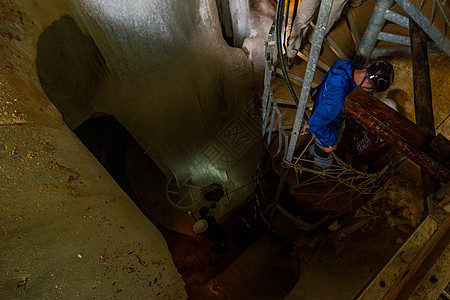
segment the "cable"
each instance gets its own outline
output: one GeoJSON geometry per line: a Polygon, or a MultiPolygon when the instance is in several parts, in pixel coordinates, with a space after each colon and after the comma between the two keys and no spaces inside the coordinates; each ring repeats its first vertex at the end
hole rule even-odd
{"type": "MultiPolygon", "coordinates": [[[[231,194],[249,185],[256,182],[253,181],[252,179],[252,181],[230,192],[227,192],[227,195],[231,194]]],[[[224,198],[223,196],[222,198],[224,198]]]]}
{"type": "Polygon", "coordinates": [[[281,34],[283,15],[283,9],[285,2],[285,0],[280,0],[278,3],[277,8],[276,21],[277,19],[276,28],[276,38],[277,50],[278,58],[285,81],[291,95],[297,107],[299,103],[299,101],[294,91],[290,82],[288,73],[287,72],[285,62],[283,58],[283,54],[281,42],[281,34]]]}

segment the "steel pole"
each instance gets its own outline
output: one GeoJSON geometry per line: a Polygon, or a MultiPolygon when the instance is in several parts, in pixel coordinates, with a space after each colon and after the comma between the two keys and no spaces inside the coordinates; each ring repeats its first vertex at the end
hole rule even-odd
{"type": "Polygon", "coordinates": [[[291,162],[295,149],[302,123],[304,113],[314,75],[324,37],[333,1],[334,0],[322,0],[321,3],[317,22],[312,41],[311,52],[308,61],[301,92],[300,99],[298,104],[297,111],[287,154],[285,158],[288,162],[291,162]]]}
{"type": "Polygon", "coordinates": [[[388,42],[400,44],[404,45],[409,46],[411,45],[410,40],[411,39],[407,36],[403,36],[395,34],[383,32],[380,32],[378,35],[378,40],[388,41],[388,42]]]}
{"type": "Polygon", "coordinates": [[[420,12],[418,8],[408,0],[395,0],[395,2],[399,4],[403,9],[423,30],[437,45],[440,49],[450,56],[450,42],[428,19],[424,14],[420,12]]]}
{"type": "Polygon", "coordinates": [[[378,35],[381,31],[386,21],[385,17],[385,13],[391,8],[394,3],[394,0],[378,0],[362,38],[361,42],[358,49],[357,54],[355,61],[358,64],[364,65],[368,60],[374,48],[377,41],[378,35]]]}
{"type": "MultiPolygon", "coordinates": [[[[266,58],[266,62],[264,80],[264,90],[262,98],[262,118],[264,121],[267,111],[267,105],[269,96],[270,86],[272,74],[272,69],[273,55],[275,44],[275,27],[273,24],[269,32],[268,39],[266,43],[266,53],[265,51],[266,58]]],[[[263,132],[264,130],[266,128],[263,128],[263,132]]]]}
{"type": "Polygon", "coordinates": [[[407,28],[409,28],[409,19],[406,17],[395,12],[388,10],[385,13],[385,19],[401,26],[407,28]]]}

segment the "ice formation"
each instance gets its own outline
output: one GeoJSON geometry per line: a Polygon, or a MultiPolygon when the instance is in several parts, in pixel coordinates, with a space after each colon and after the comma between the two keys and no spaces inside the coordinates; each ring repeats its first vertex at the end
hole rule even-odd
{"type": "MultiPolygon", "coordinates": [[[[29,1],[17,1],[37,15],[46,10],[55,14],[55,21],[65,15],[71,16],[84,34],[92,38],[105,64],[97,70],[97,86],[93,92],[78,99],[63,117],[71,128],[75,127],[95,113],[104,113],[112,115],[129,131],[171,181],[176,182],[178,187],[186,182],[198,188],[216,181],[231,190],[248,183],[255,167],[260,132],[257,126],[250,126],[240,117],[252,104],[254,94],[261,89],[264,64],[264,42],[273,20],[273,5],[267,0],[229,0],[234,38],[237,44],[242,44],[241,48],[228,46],[223,37],[215,1],[204,0],[186,1],[161,0],[157,1],[98,0],[63,1],[53,7],[50,1],[42,1],[38,10],[29,1]],[[226,138],[234,145],[222,145],[226,138]],[[87,103],[82,110],[80,103],[87,103]]],[[[235,199],[243,200],[252,191],[249,186],[245,191],[234,195],[235,199]]],[[[72,46],[69,36],[61,36],[60,40],[72,46]]],[[[41,24],[43,30],[49,25],[48,22],[41,24]]]]}

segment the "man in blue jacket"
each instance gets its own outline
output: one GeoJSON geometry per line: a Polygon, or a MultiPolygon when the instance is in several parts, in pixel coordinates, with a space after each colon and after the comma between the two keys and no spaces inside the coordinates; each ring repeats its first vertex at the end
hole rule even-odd
{"type": "Polygon", "coordinates": [[[327,169],[333,163],[332,151],[337,149],[338,139],[337,135],[341,127],[344,118],[342,110],[345,99],[354,87],[359,86],[371,93],[384,91],[389,87],[393,80],[394,76],[394,70],[390,63],[383,61],[376,61],[369,64],[364,69],[355,69],[350,59],[340,59],[335,62],[327,73],[323,76],[322,81],[314,98],[314,105],[312,115],[308,122],[309,126],[309,130],[315,137],[315,141],[312,147],[314,158],[314,169],[321,171],[327,169]]]}

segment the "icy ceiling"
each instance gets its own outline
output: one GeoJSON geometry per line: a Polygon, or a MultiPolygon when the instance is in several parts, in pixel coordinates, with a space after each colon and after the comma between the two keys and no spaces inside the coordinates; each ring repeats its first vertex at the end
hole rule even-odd
{"type": "MultiPolygon", "coordinates": [[[[112,115],[124,125],[165,174],[179,185],[188,182],[199,188],[216,181],[231,190],[248,183],[253,173],[258,154],[259,126],[251,126],[239,116],[251,107],[255,94],[261,91],[264,66],[264,41],[274,18],[274,4],[269,0],[234,0],[228,1],[192,0],[188,1],[160,0],[121,0],[39,1],[17,0],[18,5],[33,17],[34,22],[43,31],[37,48],[37,67],[42,85],[50,99],[61,112],[66,123],[73,129],[94,114],[103,113],[112,115]],[[234,47],[229,46],[223,38],[222,27],[232,28],[234,47]],[[218,8],[227,8],[225,17],[222,10],[220,20],[218,8]]],[[[252,191],[250,186],[233,197],[243,199],[252,191]]]]}

